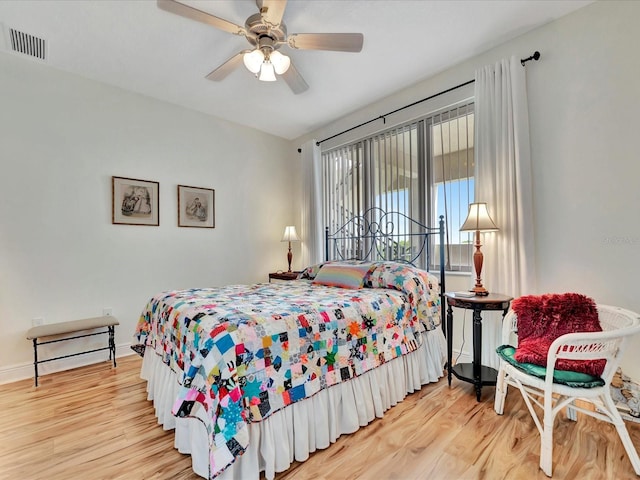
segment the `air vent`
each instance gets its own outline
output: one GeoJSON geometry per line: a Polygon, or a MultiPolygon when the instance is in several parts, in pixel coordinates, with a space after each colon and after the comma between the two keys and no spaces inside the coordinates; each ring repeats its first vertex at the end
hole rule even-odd
{"type": "Polygon", "coordinates": [[[45,40],[23,32],[10,28],[9,29],[9,38],[12,51],[21,54],[44,61],[46,60],[46,47],[45,40]]]}

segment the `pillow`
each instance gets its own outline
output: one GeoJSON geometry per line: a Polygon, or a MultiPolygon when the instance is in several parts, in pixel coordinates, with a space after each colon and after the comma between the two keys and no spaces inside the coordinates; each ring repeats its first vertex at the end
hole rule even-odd
{"type": "Polygon", "coordinates": [[[369,265],[372,263],[369,261],[354,259],[346,260],[332,260],[326,261],[316,264],[309,266],[303,270],[299,276],[299,278],[313,280],[322,267],[329,264],[336,264],[336,263],[344,265],[361,265],[365,264],[369,265]]]}
{"type": "Polygon", "coordinates": [[[310,266],[309,266],[303,270],[299,277],[299,278],[313,280],[316,276],[318,272],[325,263],[324,262],[322,263],[317,264],[310,266]]]}
{"type": "MultiPolygon", "coordinates": [[[[532,295],[520,297],[512,302],[512,307],[517,316],[518,338],[518,346],[515,352],[514,359],[519,362],[545,366],[550,345],[558,337],[565,334],[575,332],[597,332],[602,331],[595,302],[591,298],[575,293],[532,295]]],[[[606,360],[575,360],[559,359],[555,367],[558,370],[568,370],[580,372],[597,376],[601,375],[606,364],[606,360]]]]}
{"type": "Polygon", "coordinates": [[[324,264],[320,269],[312,282],[314,284],[338,287],[352,289],[359,289],[363,287],[365,277],[367,276],[374,265],[370,263],[354,264],[332,263],[324,264]]]}
{"type": "Polygon", "coordinates": [[[381,261],[374,264],[369,275],[365,277],[365,287],[374,288],[384,288],[397,290],[403,292],[415,315],[430,331],[440,324],[440,311],[439,282],[431,274],[408,263],[389,261],[381,261]]]}

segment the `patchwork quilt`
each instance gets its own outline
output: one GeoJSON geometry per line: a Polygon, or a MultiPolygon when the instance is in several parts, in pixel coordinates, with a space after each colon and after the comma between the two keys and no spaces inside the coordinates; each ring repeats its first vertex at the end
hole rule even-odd
{"type": "Polygon", "coordinates": [[[426,272],[405,264],[372,262],[362,289],[347,289],[314,284],[310,279],[270,284],[242,285],[163,292],[150,299],[140,318],[134,337],[134,349],[152,348],[181,379],[181,389],[173,408],[174,416],[192,416],[201,408],[198,418],[204,418],[210,441],[210,478],[215,477],[244,452],[248,444],[247,422],[257,422],[290,404],[313,395],[322,389],[351,379],[395,358],[416,350],[422,342],[421,331],[435,329],[440,323],[440,299],[437,279],[426,272]]]}

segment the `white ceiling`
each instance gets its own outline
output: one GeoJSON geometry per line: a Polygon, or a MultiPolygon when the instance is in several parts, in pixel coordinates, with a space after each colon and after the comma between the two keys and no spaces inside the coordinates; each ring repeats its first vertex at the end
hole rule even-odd
{"type": "MultiPolygon", "coordinates": [[[[208,81],[205,76],[221,63],[249,45],[245,38],[220,31],[213,27],[160,10],[154,0],[0,0],[0,24],[45,39],[48,50],[46,63],[53,67],[212,115],[288,139],[294,139],[340,117],[592,2],[579,0],[456,1],[402,0],[289,0],[283,17],[289,33],[358,32],[364,33],[364,47],[361,53],[282,49],[292,60],[311,88],[295,96],[281,78],[274,83],[260,82],[242,66],[221,82],[208,81]]],[[[258,11],[254,0],[182,0],[187,4],[243,26],[247,17],[258,11]]],[[[10,51],[5,34],[0,41],[0,50],[10,51]]]]}

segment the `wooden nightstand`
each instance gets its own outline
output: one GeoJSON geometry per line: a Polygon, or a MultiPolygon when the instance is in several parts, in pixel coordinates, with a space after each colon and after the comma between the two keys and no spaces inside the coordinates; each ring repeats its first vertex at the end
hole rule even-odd
{"type": "Polygon", "coordinates": [[[286,281],[292,280],[296,280],[301,272],[299,271],[293,271],[291,272],[279,272],[269,273],[268,278],[269,276],[269,283],[271,283],[272,279],[286,281]]]}

